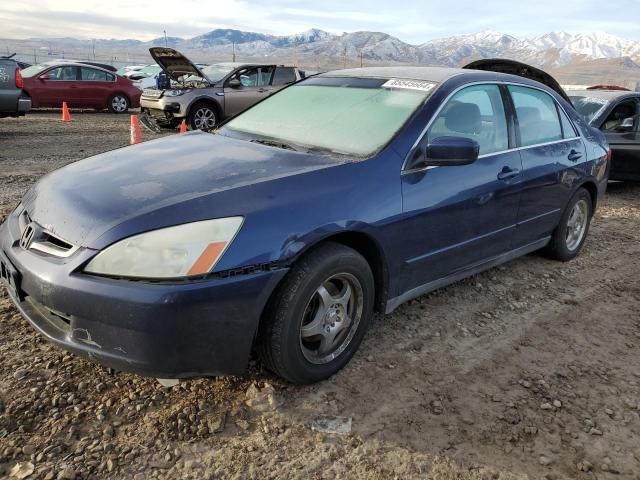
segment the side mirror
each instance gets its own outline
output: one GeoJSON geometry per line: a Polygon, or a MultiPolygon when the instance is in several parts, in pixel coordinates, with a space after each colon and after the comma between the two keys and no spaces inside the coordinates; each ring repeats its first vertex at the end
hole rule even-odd
{"type": "Polygon", "coordinates": [[[236,89],[242,87],[242,85],[241,81],[237,78],[233,78],[227,82],[227,85],[228,87],[236,89]]]}
{"type": "Polygon", "coordinates": [[[465,137],[443,136],[434,139],[427,144],[424,161],[427,166],[446,166],[465,165],[470,164],[476,161],[479,155],[479,144],[474,140],[465,137]]]}
{"type": "Polygon", "coordinates": [[[635,118],[633,117],[628,117],[623,120],[621,124],[617,127],[616,128],[617,131],[625,132],[629,132],[633,131],[635,118]]]}
{"type": "Polygon", "coordinates": [[[38,78],[42,81],[46,81],[50,80],[50,76],[49,75],[45,73],[45,74],[40,75],[38,78]]]}

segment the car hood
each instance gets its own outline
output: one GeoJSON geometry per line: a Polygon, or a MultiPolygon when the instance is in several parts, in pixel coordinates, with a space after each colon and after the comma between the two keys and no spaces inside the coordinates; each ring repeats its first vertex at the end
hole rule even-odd
{"type": "Polygon", "coordinates": [[[551,75],[537,68],[531,66],[527,64],[512,60],[504,59],[481,59],[473,62],[462,67],[466,69],[489,71],[514,75],[537,81],[547,86],[555,91],[567,101],[571,104],[571,101],[564,90],[556,80],[551,75]]]}
{"type": "Polygon", "coordinates": [[[182,54],[175,49],[164,47],[154,47],[149,49],[149,51],[152,57],[156,62],[172,79],[177,80],[181,77],[187,75],[192,75],[202,78],[206,78],[198,67],[182,54]]]}
{"type": "MultiPolygon", "coordinates": [[[[180,135],[175,135],[112,151],[82,160],[57,170],[42,178],[24,197],[22,203],[32,220],[66,241],[82,247],[92,247],[93,242],[115,226],[164,208],[187,202],[211,201],[212,210],[216,202],[209,197],[220,192],[329,167],[346,161],[339,158],[291,151],[199,131],[180,135]]],[[[161,219],[167,225],[189,222],[193,218],[161,219]]],[[[236,212],[241,215],[251,212],[236,212]]]]}

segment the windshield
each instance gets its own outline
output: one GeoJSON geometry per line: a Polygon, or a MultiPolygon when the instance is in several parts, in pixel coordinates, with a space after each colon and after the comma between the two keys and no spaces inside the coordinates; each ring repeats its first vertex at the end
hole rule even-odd
{"type": "Polygon", "coordinates": [[[34,65],[20,71],[21,75],[26,78],[32,77],[38,74],[45,69],[48,68],[48,65],[34,65]]]}
{"type": "Polygon", "coordinates": [[[410,82],[415,88],[390,88],[386,86],[397,85],[403,81],[372,79],[337,78],[314,78],[285,89],[261,102],[229,122],[221,129],[220,134],[238,132],[251,139],[262,139],[308,149],[316,149],[362,157],[370,156],[384,146],[405,123],[416,109],[427,97],[434,84],[420,81],[410,82]]]}
{"type": "Polygon", "coordinates": [[[598,115],[608,102],[604,99],[584,96],[571,96],[570,98],[575,108],[582,117],[590,124],[598,115]]]}
{"type": "Polygon", "coordinates": [[[207,78],[211,83],[215,83],[219,81],[232,71],[235,67],[218,64],[207,66],[200,69],[207,78]]]}

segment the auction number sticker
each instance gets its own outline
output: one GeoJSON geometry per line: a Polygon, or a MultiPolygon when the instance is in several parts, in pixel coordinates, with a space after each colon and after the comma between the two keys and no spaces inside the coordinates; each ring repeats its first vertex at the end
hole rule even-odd
{"type": "Polygon", "coordinates": [[[425,81],[413,80],[395,79],[391,79],[386,82],[381,86],[384,88],[395,88],[417,90],[425,92],[431,91],[434,87],[435,83],[425,81]]]}

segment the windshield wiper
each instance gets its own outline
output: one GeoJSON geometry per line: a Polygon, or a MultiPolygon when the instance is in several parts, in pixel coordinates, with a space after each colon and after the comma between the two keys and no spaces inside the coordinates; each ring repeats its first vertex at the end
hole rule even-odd
{"type": "Polygon", "coordinates": [[[301,151],[307,151],[296,147],[293,145],[288,143],[275,140],[257,138],[255,139],[251,139],[250,141],[255,143],[259,143],[265,145],[283,149],[291,150],[300,152],[301,151]]]}

